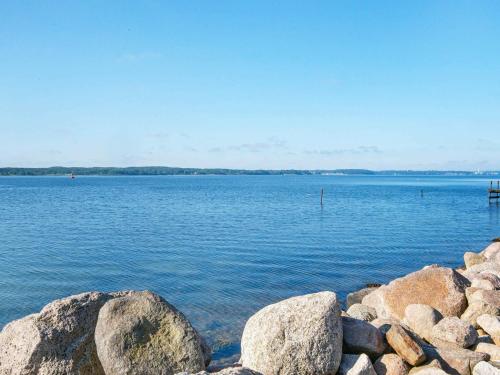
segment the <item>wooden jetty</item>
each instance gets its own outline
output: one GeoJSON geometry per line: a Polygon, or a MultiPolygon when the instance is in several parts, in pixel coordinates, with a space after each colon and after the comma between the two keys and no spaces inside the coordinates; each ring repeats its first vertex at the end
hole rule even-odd
{"type": "Polygon", "coordinates": [[[489,203],[496,201],[498,205],[498,203],[500,198],[500,181],[497,181],[497,183],[496,190],[493,186],[493,181],[490,181],[490,188],[488,189],[489,197],[489,203]]]}

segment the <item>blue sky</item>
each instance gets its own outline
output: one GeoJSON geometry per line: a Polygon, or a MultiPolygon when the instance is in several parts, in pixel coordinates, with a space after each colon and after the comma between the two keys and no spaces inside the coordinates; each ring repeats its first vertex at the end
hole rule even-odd
{"type": "Polygon", "coordinates": [[[195,167],[268,168],[476,169],[500,169],[500,1],[197,1],[1,1],[0,7],[0,166],[36,166],[67,165],[94,166],[161,165],[195,167]]]}

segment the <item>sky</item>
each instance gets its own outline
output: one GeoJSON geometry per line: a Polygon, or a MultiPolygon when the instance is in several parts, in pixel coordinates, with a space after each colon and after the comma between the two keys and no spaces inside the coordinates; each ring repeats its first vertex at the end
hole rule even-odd
{"type": "Polygon", "coordinates": [[[171,1],[0,1],[0,166],[30,167],[63,166],[128,166],[157,165],[186,167],[334,169],[339,168],[500,170],[500,1],[486,1],[350,1],[224,1],[171,1]]]}

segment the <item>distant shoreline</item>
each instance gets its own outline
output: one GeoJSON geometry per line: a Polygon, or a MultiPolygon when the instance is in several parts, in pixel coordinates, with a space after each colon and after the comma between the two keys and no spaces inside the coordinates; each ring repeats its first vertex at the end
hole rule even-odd
{"type": "Polygon", "coordinates": [[[322,170],[300,170],[296,169],[270,170],[261,169],[257,170],[237,169],[205,168],[184,168],[172,167],[153,166],[149,167],[59,167],[37,168],[20,168],[8,167],[0,168],[0,176],[63,176],[72,174],[82,176],[137,176],[174,175],[178,176],[185,175],[189,176],[204,175],[362,175],[367,176],[371,175],[386,176],[500,176],[500,171],[458,171],[450,170],[446,171],[432,170],[382,170],[378,171],[365,169],[344,169],[322,170]]]}

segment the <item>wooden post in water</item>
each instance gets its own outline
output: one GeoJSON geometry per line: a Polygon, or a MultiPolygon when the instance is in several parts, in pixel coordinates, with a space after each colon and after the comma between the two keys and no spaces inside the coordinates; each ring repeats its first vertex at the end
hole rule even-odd
{"type": "Polygon", "coordinates": [[[321,206],[323,206],[323,198],[324,192],[323,188],[321,188],[320,201],[321,206]]]}

